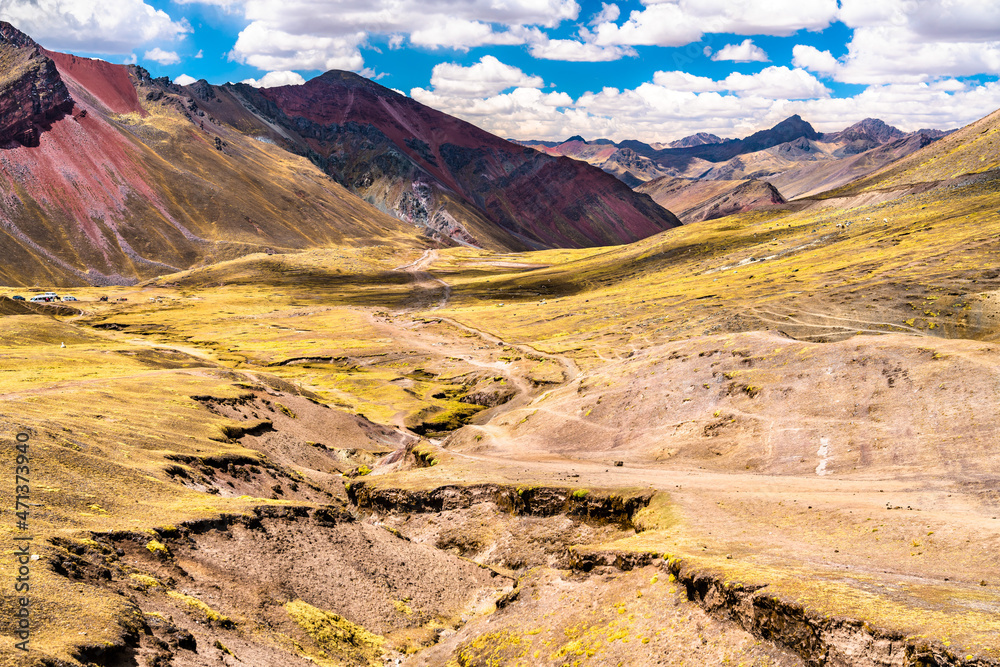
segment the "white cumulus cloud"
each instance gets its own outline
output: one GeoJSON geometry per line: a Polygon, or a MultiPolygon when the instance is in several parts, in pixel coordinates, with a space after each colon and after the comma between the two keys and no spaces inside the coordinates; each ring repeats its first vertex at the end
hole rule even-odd
{"type": "Polygon", "coordinates": [[[824,29],[837,17],[839,7],[836,0],[710,0],[644,0],[645,9],[632,11],[624,23],[618,24],[615,18],[608,18],[596,24],[593,31],[596,36],[596,43],[603,45],[643,45],[680,46],[699,41],[706,33],[733,33],[743,35],[774,35],[787,36],[803,29],[816,31],[824,29]]]}
{"type": "Polygon", "coordinates": [[[364,32],[334,36],[319,36],[294,33],[271,27],[262,22],[254,22],[241,32],[230,54],[230,58],[266,71],[276,71],[300,69],[309,70],[322,70],[339,69],[357,71],[363,68],[364,61],[358,47],[368,39],[364,32]]]}
{"type": "Polygon", "coordinates": [[[232,59],[265,70],[344,69],[361,72],[365,65],[361,51],[374,36],[385,37],[391,50],[401,47],[405,41],[424,48],[466,51],[482,45],[522,45],[539,40],[539,29],[555,28],[564,21],[578,19],[580,7],[576,0],[477,0],[437,2],[422,0],[339,0],[335,3],[323,3],[316,0],[285,0],[279,4],[269,0],[245,0],[241,7],[248,25],[240,34],[230,54],[232,59]]]}
{"type": "Polygon", "coordinates": [[[454,63],[440,63],[432,69],[431,84],[436,94],[452,97],[467,98],[491,96],[511,88],[542,88],[545,84],[541,77],[526,74],[518,68],[505,64],[493,56],[488,55],[482,57],[478,63],[470,66],[464,66],[454,63]]]}
{"type": "Polygon", "coordinates": [[[847,52],[834,72],[836,80],[850,83],[879,84],[928,82],[943,77],[967,76],[1000,71],[1000,4],[987,0],[886,0],[878,2],[867,0],[842,0],[839,18],[854,31],[847,52]]]}
{"type": "Polygon", "coordinates": [[[610,3],[612,4],[602,2],[602,9],[593,16],[589,23],[591,25],[596,25],[607,22],[614,22],[620,17],[620,9],[617,4],[610,3]]]}
{"type": "Polygon", "coordinates": [[[637,56],[633,48],[625,46],[600,46],[594,43],[562,39],[552,39],[544,38],[530,45],[530,52],[533,57],[539,59],[578,62],[601,62],[618,60],[626,56],[637,56]]]}
{"type": "Polygon", "coordinates": [[[719,89],[718,83],[711,78],[693,75],[689,73],[680,71],[658,71],[654,73],[653,82],[657,85],[674,91],[687,92],[697,92],[714,91],[719,89]]]}
{"type": "Polygon", "coordinates": [[[1000,71],[1000,39],[991,42],[973,41],[929,41],[907,27],[887,26],[856,28],[846,54],[835,74],[837,80],[850,83],[881,84],[928,81],[940,77],[968,76],[982,73],[995,73],[1000,71]]]}
{"type": "Polygon", "coordinates": [[[496,31],[490,24],[479,21],[456,18],[449,18],[438,24],[413,31],[410,35],[410,42],[418,46],[424,46],[432,49],[443,48],[466,51],[470,48],[485,45],[516,45],[525,43],[527,31],[518,27],[513,27],[505,31],[496,31]]]}
{"type": "Polygon", "coordinates": [[[186,20],[175,21],[163,10],[156,9],[141,0],[104,0],[100,2],[72,0],[3,0],[0,4],[0,20],[8,21],[47,48],[59,51],[70,51],[126,55],[141,45],[180,39],[192,31],[186,20]]]}
{"type": "Polygon", "coordinates": [[[273,71],[268,73],[259,79],[248,78],[240,82],[258,88],[268,88],[281,86],[300,85],[305,83],[305,79],[298,73],[291,71],[273,71]]]}
{"type": "Polygon", "coordinates": [[[594,42],[601,46],[640,45],[681,46],[700,40],[703,33],[703,24],[693,17],[685,13],[682,8],[674,4],[655,4],[644,9],[631,12],[629,18],[621,26],[610,20],[599,23],[593,28],[594,42]]]}
{"type": "Polygon", "coordinates": [[[752,62],[768,62],[769,59],[766,52],[761,48],[755,45],[749,38],[737,45],[731,44],[726,45],[712,56],[712,60],[717,61],[752,62]]]}
{"type": "Polygon", "coordinates": [[[807,99],[828,97],[831,91],[811,74],[802,69],[792,69],[782,66],[772,66],[754,74],[733,73],[720,83],[720,89],[735,92],[745,97],[749,95],[777,99],[807,99]]]}
{"type": "Polygon", "coordinates": [[[833,74],[838,69],[838,60],[828,51],[822,51],[810,45],[806,45],[798,44],[793,47],[793,66],[822,74],[833,74]]]}
{"type": "Polygon", "coordinates": [[[431,91],[415,87],[410,96],[417,101],[461,118],[502,137],[526,138],[556,136],[568,136],[567,132],[573,127],[572,112],[559,110],[574,103],[567,93],[558,92],[546,93],[536,88],[517,88],[507,93],[503,93],[486,98],[468,98],[443,96],[431,91]]]}
{"type": "Polygon", "coordinates": [[[158,47],[145,51],[144,59],[154,61],[162,65],[168,65],[177,64],[181,61],[180,57],[176,52],[170,51],[166,51],[158,47]]]}
{"type": "Polygon", "coordinates": [[[750,96],[778,99],[806,99],[828,97],[831,91],[812,75],[802,69],[792,69],[782,66],[772,66],[754,74],[733,73],[722,80],[715,80],[680,71],[656,72],[652,80],[655,85],[674,92],[733,92],[743,97],[750,96]]]}

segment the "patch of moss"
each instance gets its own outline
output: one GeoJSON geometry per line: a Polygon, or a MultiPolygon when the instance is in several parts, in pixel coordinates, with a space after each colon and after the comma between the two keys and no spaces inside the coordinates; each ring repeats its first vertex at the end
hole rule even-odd
{"type": "Polygon", "coordinates": [[[642,532],[657,530],[665,530],[676,525],[678,521],[678,515],[675,507],[671,502],[668,494],[660,492],[653,495],[648,505],[637,512],[633,518],[633,524],[637,531],[642,532]]]}
{"type": "Polygon", "coordinates": [[[328,654],[345,660],[351,664],[377,666],[382,666],[383,645],[385,640],[382,636],[374,634],[334,613],[317,608],[301,600],[285,603],[284,607],[290,618],[302,628],[313,640],[320,650],[328,654]]]}
{"type": "Polygon", "coordinates": [[[223,615],[202,601],[192,596],[175,591],[167,591],[169,596],[182,602],[208,622],[216,624],[222,627],[229,628],[234,627],[234,623],[230,618],[223,615]]]}
{"type": "Polygon", "coordinates": [[[236,655],[227,647],[220,641],[216,640],[214,643],[214,647],[226,654],[236,658],[236,655]]]}
{"type": "Polygon", "coordinates": [[[139,589],[144,591],[150,588],[163,587],[163,584],[157,579],[151,576],[133,573],[129,576],[136,584],[139,589]]]}
{"type": "Polygon", "coordinates": [[[166,545],[155,539],[148,542],[145,546],[146,549],[155,555],[168,555],[169,551],[166,545]]]}
{"type": "Polygon", "coordinates": [[[484,634],[460,647],[457,652],[457,664],[463,667],[471,667],[481,665],[498,665],[513,664],[519,659],[524,657],[531,648],[531,641],[510,630],[500,630],[500,631],[484,634]]]}

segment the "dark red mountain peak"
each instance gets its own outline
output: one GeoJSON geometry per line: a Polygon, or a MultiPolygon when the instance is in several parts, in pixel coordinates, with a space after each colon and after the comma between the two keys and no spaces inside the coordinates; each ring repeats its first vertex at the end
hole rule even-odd
{"type": "Polygon", "coordinates": [[[308,156],[338,182],[409,221],[432,228],[468,243],[501,243],[507,247],[575,247],[626,243],[680,224],[672,214],[595,167],[568,159],[559,159],[507,141],[461,119],[446,114],[348,71],[331,70],[301,85],[259,89],[233,87],[248,106],[287,130],[281,145],[308,156]]]}
{"type": "Polygon", "coordinates": [[[54,63],[35,41],[8,23],[0,21],[0,145],[15,143],[27,146],[38,146],[42,132],[50,127],[51,122],[61,117],[72,109],[74,103],[54,63]]]}
{"type": "Polygon", "coordinates": [[[9,23],[4,21],[0,21],[0,44],[8,44],[17,48],[38,48],[38,44],[30,37],[9,23]]]}

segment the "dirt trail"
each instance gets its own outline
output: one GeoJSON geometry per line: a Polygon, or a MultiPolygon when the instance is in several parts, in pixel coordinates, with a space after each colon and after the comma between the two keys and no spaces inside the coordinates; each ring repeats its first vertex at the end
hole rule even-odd
{"type": "MultiPolygon", "coordinates": [[[[529,345],[513,343],[505,341],[494,335],[446,317],[436,316],[442,321],[465,332],[474,334],[486,342],[494,345],[514,348],[523,354],[536,356],[553,361],[561,365],[564,370],[564,384],[575,380],[580,374],[579,367],[570,359],[562,355],[555,355],[542,352],[529,345]]],[[[442,286],[444,291],[440,300],[429,310],[438,310],[446,306],[451,294],[451,285],[423,270],[437,260],[437,250],[426,250],[420,258],[409,264],[396,268],[397,271],[406,271],[412,275],[415,285],[420,286],[432,282],[442,286]]]]}
{"type": "MultiPolygon", "coordinates": [[[[839,330],[844,332],[880,334],[893,333],[906,333],[914,335],[927,336],[925,332],[908,325],[876,320],[866,320],[800,310],[793,314],[785,314],[760,308],[751,309],[750,313],[764,323],[773,325],[777,328],[790,325],[815,329],[832,330],[839,330]],[[804,321],[799,315],[807,316],[821,320],[835,321],[829,324],[804,321]],[[868,328],[865,325],[891,327],[891,330],[868,328]]],[[[799,338],[811,338],[820,337],[825,334],[796,336],[799,338]]]]}
{"type": "Polygon", "coordinates": [[[433,249],[427,249],[415,262],[395,268],[396,271],[404,271],[411,274],[416,287],[422,288],[432,295],[439,287],[443,291],[435,306],[433,299],[429,300],[419,301],[408,310],[412,311],[427,310],[437,310],[445,307],[451,294],[451,287],[446,282],[435,277],[424,269],[437,260],[437,251],[433,249]]]}
{"type": "MultiPolygon", "coordinates": [[[[371,313],[369,319],[373,326],[386,331],[387,335],[407,349],[422,351],[437,358],[445,354],[469,365],[503,377],[508,385],[516,390],[515,397],[501,405],[483,411],[476,416],[475,423],[482,424],[500,414],[541,401],[552,392],[576,380],[581,374],[575,362],[568,357],[542,352],[527,344],[506,341],[492,334],[447,317],[432,315],[432,321],[448,325],[457,335],[444,335],[440,332],[415,331],[415,324],[427,322],[410,320],[404,323],[388,319],[381,319],[371,313]],[[525,374],[517,372],[511,363],[493,359],[493,353],[502,350],[514,350],[529,359],[543,359],[558,364],[561,369],[562,379],[558,385],[541,393],[525,374]]],[[[424,269],[437,260],[437,250],[426,250],[416,261],[393,269],[411,274],[415,291],[430,294],[442,288],[441,297],[419,299],[415,305],[396,313],[399,317],[421,312],[436,311],[446,306],[451,294],[451,286],[424,269]]],[[[393,423],[402,429],[405,412],[400,412],[393,416],[393,423]]]]}

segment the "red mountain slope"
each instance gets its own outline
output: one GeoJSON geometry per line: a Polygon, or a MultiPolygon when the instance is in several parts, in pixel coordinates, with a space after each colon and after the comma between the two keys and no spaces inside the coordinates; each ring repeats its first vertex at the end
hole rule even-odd
{"type": "Polygon", "coordinates": [[[29,38],[18,34],[0,44],[0,54],[6,63],[27,64],[27,78],[0,74],[9,91],[62,91],[62,102],[46,107],[40,103],[61,98],[42,94],[39,104],[22,106],[20,113],[0,114],[0,127],[28,127],[33,141],[5,144],[0,157],[0,285],[128,284],[153,276],[271,248],[280,251],[344,244],[397,243],[420,244],[417,231],[349,194],[306,160],[189,111],[189,97],[156,90],[139,69],[57,54],[54,59],[38,51],[29,38]]]}
{"type": "Polygon", "coordinates": [[[618,244],[633,241],[678,225],[677,217],[600,170],[569,159],[552,157],[511,143],[351,73],[331,71],[302,85],[257,90],[246,86],[233,86],[231,90],[259,114],[281,129],[270,136],[292,149],[308,155],[337,180],[372,201],[412,221],[433,226],[437,216],[447,216],[464,229],[466,240],[477,243],[483,217],[526,246],[585,246],[618,244]]]}
{"type": "Polygon", "coordinates": [[[137,113],[143,116],[147,115],[140,103],[127,68],[100,60],[78,57],[74,55],[59,53],[41,49],[42,53],[54,61],[63,79],[72,81],[88,94],[93,96],[110,111],[117,114],[137,113]]]}

